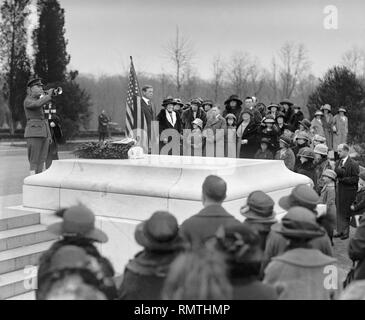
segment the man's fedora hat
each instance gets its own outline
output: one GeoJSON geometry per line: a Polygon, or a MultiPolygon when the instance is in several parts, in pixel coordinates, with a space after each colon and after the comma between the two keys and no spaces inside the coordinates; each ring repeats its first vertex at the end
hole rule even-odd
{"type": "Polygon", "coordinates": [[[70,207],[66,210],[63,216],[63,221],[53,224],[48,227],[49,232],[59,236],[68,237],[77,237],[89,239],[97,242],[104,243],[108,241],[107,235],[102,231],[96,228],[95,227],[95,217],[92,211],[86,207],[82,205],[79,205],[70,207]]]}
{"type": "Polygon", "coordinates": [[[288,210],[288,212],[282,219],[280,223],[274,224],[271,228],[272,230],[281,234],[288,238],[311,239],[323,236],[325,234],[325,230],[320,227],[316,221],[316,217],[311,211],[304,207],[294,206],[288,210]]]}
{"type": "Polygon", "coordinates": [[[182,249],[184,245],[182,237],[180,236],[178,223],[175,217],[171,213],[164,211],[156,211],[151,217],[137,226],[135,232],[135,239],[138,244],[147,249],[153,251],[172,251],[182,249]]]}
{"type": "Polygon", "coordinates": [[[27,84],[27,87],[31,88],[32,87],[36,85],[44,87],[43,86],[42,79],[40,78],[35,78],[30,80],[29,80],[27,84]]]}
{"type": "Polygon", "coordinates": [[[272,223],[276,222],[275,214],[274,209],[274,202],[272,198],[264,192],[258,190],[253,192],[248,195],[247,201],[245,205],[241,207],[240,212],[243,216],[249,219],[257,220],[259,222],[272,222],[272,223]]]}
{"type": "Polygon", "coordinates": [[[232,101],[236,101],[239,107],[240,106],[241,106],[243,102],[239,98],[237,95],[232,95],[223,103],[226,105],[230,103],[232,101]]]}
{"type": "Polygon", "coordinates": [[[284,99],[279,103],[282,105],[286,104],[290,106],[294,105],[293,104],[289,99],[284,99]]]}
{"type": "Polygon", "coordinates": [[[319,200],[318,194],[309,186],[305,184],[300,184],[293,188],[290,194],[279,199],[279,205],[285,210],[287,210],[294,206],[301,206],[306,208],[310,210],[315,210],[316,207],[319,200]]]}

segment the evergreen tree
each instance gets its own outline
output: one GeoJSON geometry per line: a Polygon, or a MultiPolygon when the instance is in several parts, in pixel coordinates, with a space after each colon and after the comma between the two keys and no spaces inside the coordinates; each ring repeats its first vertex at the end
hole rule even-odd
{"type": "Polygon", "coordinates": [[[35,60],[34,70],[36,75],[40,77],[49,88],[63,87],[63,91],[62,95],[55,97],[53,102],[56,107],[57,113],[60,116],[64,134],[66,139],[71,137],[78,133],[81,127],[87,127],[89,119],[90,96],[86,91],[81,89],[74,79],[78,76],[78,71],[67,71],[67,66],[70,61],[70,56],[66,50],[67,42],[65,39],[65,12],[57,0],[38,0],[37,5],[37,9],[39,17],[39,22],[37,27],[33,32],[33,43],[35,55],[35,60]]]}
{"type": "Polygon", "coordinates": [[[27,30],[26,25],[27,19],[30,13],[29,6],[31,0],[5,0],[1,7],[0,40],[0,62],[4,84],[2,89],[4,97],[8,104],[11,115],[11,120],[9,124],[12,133],[14,133],[14,123],[18,121],[25,123],[25,117],[23,109],[23,103],[26,93],[26,85],[29,78],[31,69],[29,59],[26,52],[27,42],[27,30]]]}
{"type": "Polygon", "coordinates": [[[315,111],[325,104],[330,104],[332,108],[332,113],[335,114],[341,106],[346,107],[349,124],[349,138],[351,142],[356,142],[363,141],[363,134],[365,131],[365,90],[360,80],[356,76],[355,74],[345,67],[336,66],[328,71],[327,72],[315,90],[310,96],[308,100],[308,106],[312,117],[315,111]]]}
{"type": "Polygon", "coordinates": [[[39,17],[39,25],[33,32],[33,43],[35,55],[35,61],[34,70],[37,75],[42,78],[44,82],[49,83],[66,81],[67,67],[71,57],[67,54],[66,48],[67,42],[64,37],[65,33],[65,13],[57,0],[38,0],[37,5],[37,10],[39,17]]]}

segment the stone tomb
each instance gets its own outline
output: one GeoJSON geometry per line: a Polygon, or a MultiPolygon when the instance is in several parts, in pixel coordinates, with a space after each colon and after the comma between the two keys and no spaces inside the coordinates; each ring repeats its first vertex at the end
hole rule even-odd
{"type": "MultiPolygon", "coordinates": [[[[210,174],[220,175],[228,184],[227,196],[224,207],[239,219],[243,220],[239,213],[240,208],[245,202],[249,193],[255,190],[264,190],[276,201],[276,211],[279,216],[282,211],[277,204],[279,198],[290,193],[291,189],[299,183],[313,183],[305,176],[294,173],[286,168],[283,161],[268,160],[194,157],[176,156],[147,155],[142,159],[107,160],[71,159],[54,161],[51,167],[43,173],[27,177],[24,181],[23,190],[23,207],[31,209],[53,210],[79,203],[83,203],[95,212],[97,219],[97,226],[109,235],[109,242],[100,246],[102,253],[110,258],[118,273],[122,272],[127,261],[140,249],[134,239],[134,229],[139,222],[146,219],[156,210],[167,210],[175,215],[180,223],[201,209],[201,187],[204,180],[210,174]]],[[[43,218],[45,224],[48,220],[43,218]]]]}

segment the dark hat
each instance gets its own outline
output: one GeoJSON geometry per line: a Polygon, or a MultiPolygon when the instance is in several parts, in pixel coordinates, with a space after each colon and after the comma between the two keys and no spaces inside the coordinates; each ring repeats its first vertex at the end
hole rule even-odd
{"type": "Polygon", "coordinates": [[[363,171],[359,173],[359,178],[365,181],[365,170],[363,170],[363,171]]]}
{"type": "Polygon", "coordinates": [[[68,269],[81,268],[79,269],[87,268],[90,261],[90,259],[86,252],[80,247],[72,245],[63,246],[57,250],[51,259],[50,263],[49,272],[62,270],[64,269],[68,269]]]}
{"type": "Polygon", "coordinates": [[[281,117],[284,118],[285,118],[285,114],[283,112],[279,112],[276,117],[277,118],[281,117]]]}
{"type": "Polygon", "coordinates": [[[294,206],[288,210],[288,213],[282,218],[281,222],[276,224],[271,227],[272,230],[281,234],[288,238],[292,238],[311,239],[325,235],[325,230],[320,227],[316,221],[316,218],[311,211],[304,207],[294,206]]]}
{"type": "Polygon", "coordinates": [[[230,103],[230,101],[237,101],[238,106],[241,106],[243,102],[239,98],[237,95],[232,95],[223,103],[226,105],[230,103]]]}
{"type": "Polygon", "coordinates": [[[191,100],[190,104],[193,105],[193,104],[199,106],[201,106],[201,100],[197,98],[195,98],[191,100]]]}
{"type": "Polygon", "coordinates": [[[301,109],[301,107],[297,105],[293,105],[293,108],[296,109],[301,109]]]}
{"type": "Polygon", "coordinates": [[[247,218],[256,220],[260,222],[272,222],[272,223],[276,222],[274,208],[274,202],[272,198],[263,191],[254,191],[249,194],[246,205],[241,207],[240,212],[243,216],[247,218]]]}
{"type": "Polygon", "coordinates": [[[214,104],[212,100],[204,100],[201,105],[204,106],[205,105],[209,105],[213,107],[214,104]]]}
{"type": "Polygon", "coordinates": [[[265,143],[269,145],[271,144],[271,142],[269,138],[265,137],[263,137],[262,139],[261,137],[260,143],[265,143]]]}
{"type": "Polygon", "coordinates": [[[175,101],[176,100],[171,97],[167,97],[169,98],[164,99],[162,103],[162,106],[165,107],[169,104],[176,104],[175,101]]]}
{"type": "Polygon", "coordinates": [[[301,121],[298,122],[303,125],[307,130],[309,130],[311,126],[311,122],[307,119],[304,119],[301,121]]]}
{"type": "Polygon", "coordinates": [[[141,223],[136,227],[135,234],[135,238],[137,243],[147,249],[153,251],[169,251],[178,250],[183,248],[183,241],[179,233],[179,229],[177,220],[171,213],[164,211],[155,211],[149,219],[141,223]]]}
{"type": "Polygon", "coordinates": [[[43,86],[43,84],[41,78],[36,78],[29,80],[27,84],[27,87],[31,88],[32,87],[36,85],[43,86]]]}
{"type": "Polygon", "coordinates": [[[289,99],[283,99],[280,103],[281,105],[286,104],[290,106],[294,105],[293,104],[289,99]]]}
{"type": "Polygon", "coordinates": [[[309,147],[304,147],[300,149],[297,155],[299,157],[303,157],[311,159],[314,159],[314,154],[313,150],[309,147]]]}
{"type": "Polygon", "coordinates": [[[291,142],[292,142],[290,138],[291,137],[289,137],[286,135],[281,135],[279,139],[279,141],[283,142],[284,143],[288,146],[290,146],[291,142]]]}
{"type": "Polygon", "coordinates": [[[181,107],[184,106],[184,102],[183,104],[180,98],[174,98],[173,100],[175,105],[180,105],[181,107]]]}
{"type": "Polygon", "coordinates": [[[300,184],[293,188],[290,194],[279,199],[279,204],[283,209],[287,210],[294,206],[301,206],[313,211],[316,207],[319,200],[318,194],[309,186],[305,184],[300,184]]]}
{"type": "Polygon", "coordinates": [[[272,104],[274,103],[271,104],[266,108],[270,110],[272,107],[276,107],[278,110],[279,106],[276,104],[272,104]]]}
{"type": "Polygon", "coordinates": [[[103,243],[107,242],[108,238],[106,234],[102,231],[96,228],[95,227],[95,216],[91,210],[82,205],[78,205],[70,207],[66,210],[63,216],[63,221],[53,224],[48,227],[49,232],[61,236],[66,236],[79,237],[88,239],[103,243]]]}

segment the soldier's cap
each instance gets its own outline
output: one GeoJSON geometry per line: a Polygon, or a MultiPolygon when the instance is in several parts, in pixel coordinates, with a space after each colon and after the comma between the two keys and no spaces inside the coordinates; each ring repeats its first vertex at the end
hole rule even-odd
{"type": "Polygon", "coordinates": [[[42,79],[40,78],[36,78],[29,80],[27,84],[27,87],[31,88],[32,87],[36,85],[43,86],[42,79]]]}
{"type": "Polygon", "coordinates": [[[315,209],[319,200],[319,196],[314,190],[314,189],[309,186],[305,184],[299,184],[291,191],[290,195],[283,197],[279,199],[279,204],[284,210],[288,210],[294,206],[299,206],[304,207],[310,210],[315,213],[315,209]]]}
{"type": "Polygon", "coordinates": [[[53,224],[48,227],[48,231],[56,235],[67,237],[76,237],[88,239],[102,243],[108,242],[108,237],[102,230],[95,228],[95,217],[92,211],[86,207],[82,205],[77,205],[71,207],[66,210],[63,216],[63,221],[53,224]]]}

